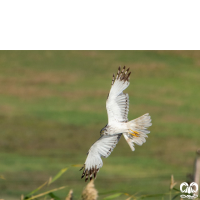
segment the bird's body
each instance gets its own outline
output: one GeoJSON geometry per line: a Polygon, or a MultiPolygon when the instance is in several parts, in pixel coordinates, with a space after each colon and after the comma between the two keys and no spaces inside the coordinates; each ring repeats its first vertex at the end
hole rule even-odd
{"type": "Polygon", "coordinates": [[[113,73],[112,85],[106,101],[106,106],[108,117],[108,123],[105,127],[101,129],[101,136],[91,147],[88,152],[88,155],[86,159],[85,163],[81,169],[85,169],[83,170],[82,179],[85,175],[85,181],[87,181],[89,176],[91,181],[93,174],[96,179],[96,175],[99,170],[99,168],[103,166],[103,163],[100,156],[108,157],[116,145],[123,134],[125,139],[133,152],[135,150],[134,143],[141,145],[146,141],[147,134],[151,132],[147,128],[152,125],[151,123],[151,119],[148,113],[134,120],[128,121],[129,101],[129,95],[122,92],[130,85],[129,78],[131,72],[128,73],[129,69],[125,71],[125,67],[121,70],[119,66],[116,78],[113,73]]]}
{"type": "Polygon", "coordinates": [[[103,129],[103,133],[100,134],[102,135],[108,135],[119,134],[125,132],[126,132],[127,128],[127,123],[123,122],[125,123],[119,123],[108,125],[106,125],[103,129]]]}

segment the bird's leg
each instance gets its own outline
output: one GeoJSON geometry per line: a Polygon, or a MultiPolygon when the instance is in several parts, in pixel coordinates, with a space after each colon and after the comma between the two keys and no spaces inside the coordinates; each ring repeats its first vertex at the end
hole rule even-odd
{"type": "Polygon", "coordinates": [[[131,130],[133,129],[128,129],[132,132],[128,132],[129,134],[135,137],[139,137],[139,133],[136,131],[131,130]]]}

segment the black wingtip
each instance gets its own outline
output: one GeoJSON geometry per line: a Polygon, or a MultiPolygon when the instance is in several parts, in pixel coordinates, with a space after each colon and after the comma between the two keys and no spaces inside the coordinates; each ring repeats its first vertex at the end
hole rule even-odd
{"type": "Polygon", "coordinates": [[[86,175],[84,174],[82,174],[81,179],[86,175]]]}
{"type": "Polygon", "coordinates": [[[113,85],[115,80],[115,74],[113,74],[112,82],[111,85],[113,85]]]}
{"type": "Polygon", "coordinates": [[[81,167],[82,168],[78,171],[81,171],[84,167],[85,166],[81,167]]]}

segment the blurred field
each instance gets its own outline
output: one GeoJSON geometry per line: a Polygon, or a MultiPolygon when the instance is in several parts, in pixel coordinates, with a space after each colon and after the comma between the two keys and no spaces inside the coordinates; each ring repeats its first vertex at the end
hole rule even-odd
{"type": "MultiPolygon", "coordinates": [[[[0,128],[1,132],[0,147],[0,174],[6,178],[0,180],[0,197],[11,200],[19,199],[21,194],[26,194],[46,181],[49,177],[54,175],[61,169],[74,164],[83,164],[86,158],[86,154],[91,145],[100,137],[99,132],[107,123],[107,115],[105,107],[105,103],[111,84],[112,74],[117,72],[118,65],[125,65],[131,69],[131,84],[126,90],[130,97],[129,120],[138,117],[148,112],[152,118],[153,125],[146,143],[142,146],[136,146],[136,151],[132,152],[123,137],[108,159],[103,159],[104,165],[98,174],[95,184],[100,194],[100,200],[104,197],[103,193],[111,191],[125,192],[132,194],[138,192],[146,194],[162,193],[168,191],[171,173],[180,186],[180,182],[186,181],[186,173],[192,173],[196,149],[200,148],[200,91],[200,51],[194,51],[0,51],[0,128]]],[[[70,168],[52,187],[69,185],[68,189],[62,192],[64,197],[72,187],[76,196],[77,200],[85,184],[84,180],[80,180],[81,174],[78,168],[70,168]]]]}

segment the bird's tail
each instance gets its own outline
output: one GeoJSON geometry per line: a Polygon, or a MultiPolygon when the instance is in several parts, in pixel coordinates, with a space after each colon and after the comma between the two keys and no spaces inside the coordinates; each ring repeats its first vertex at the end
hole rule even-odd
{"type": "Polygon", "coordinates": [[[135,150],[134,145],[134,143],[138,145],[142,145],[147,140],[144,138],[148,137],[147,134],[151,132],[150,131],[146,129],[152,125],[151,120],[151,118],[148,112],[140,117],[135,119],[128,122],[127,121],[127,126],[128,130],[125,134],[124,132],[123,134],[131,149],[133,151],[135,150]]]}

